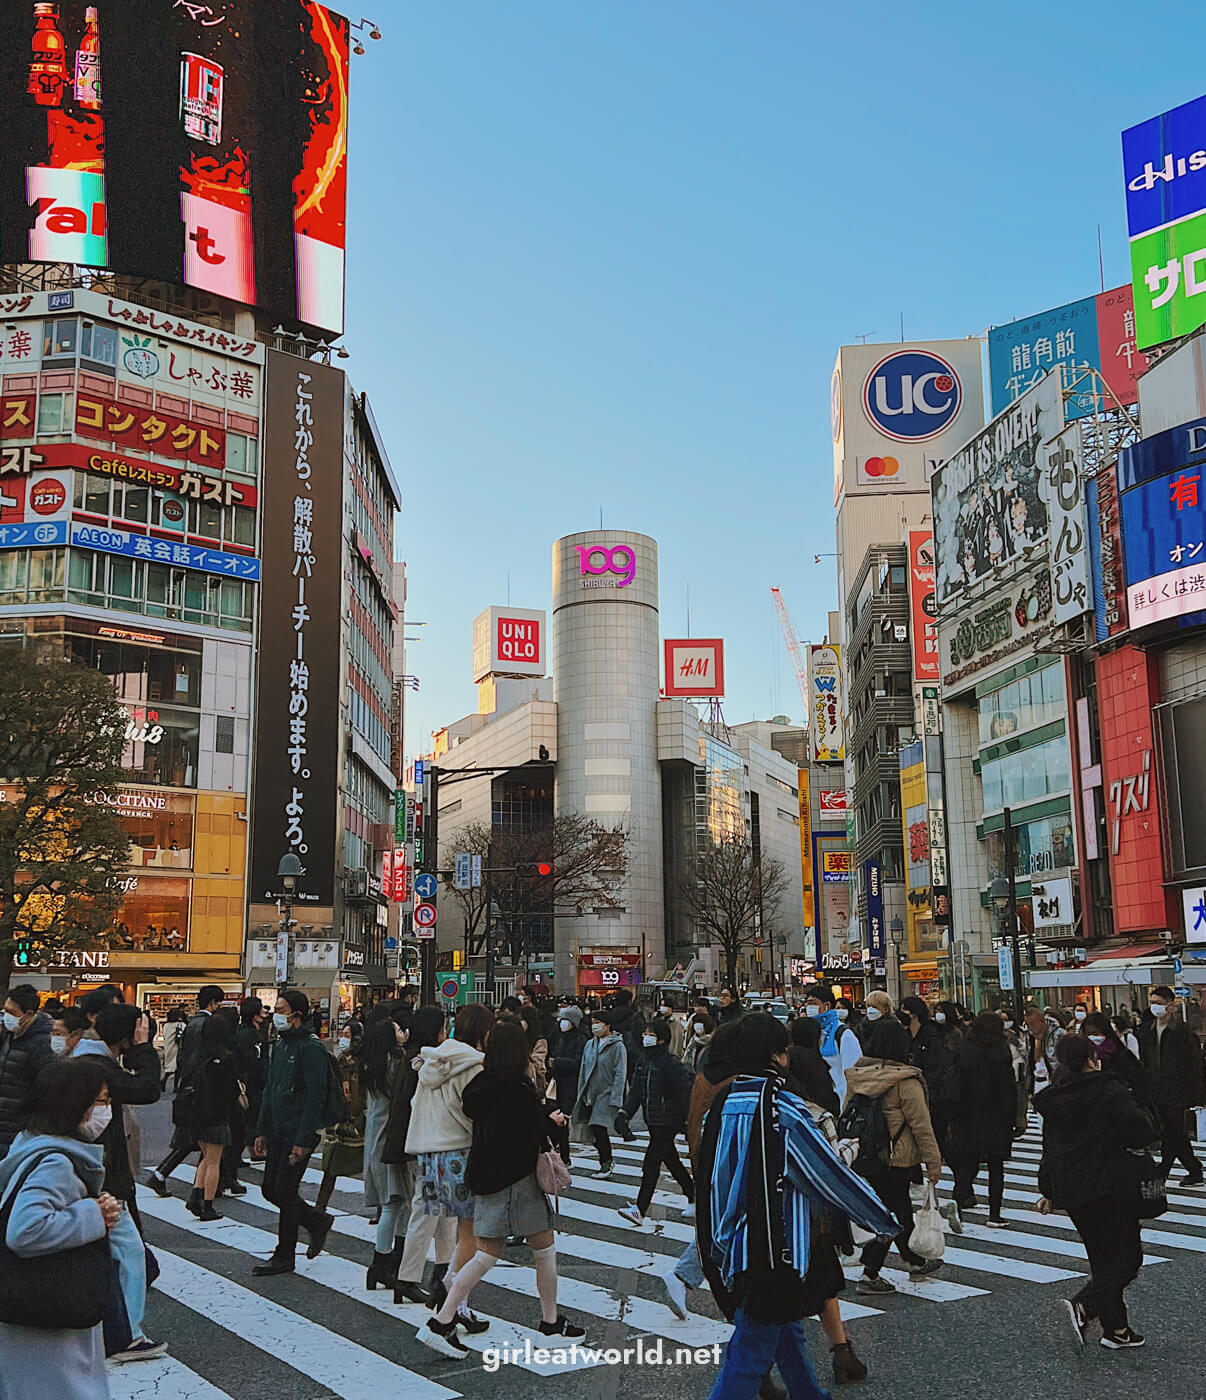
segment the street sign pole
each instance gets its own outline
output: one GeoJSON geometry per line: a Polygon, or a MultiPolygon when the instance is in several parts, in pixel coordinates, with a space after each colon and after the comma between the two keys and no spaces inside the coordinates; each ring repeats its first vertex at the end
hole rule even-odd
{"type": "MultiPolygon", "coordinates": [[[[425,801],[425,830],[423,871],[438,879],[439,856],[438,843],[439,769],[433,765],[425,770],[424,777],[430,792],[425,801]]],[[[436,1003],[435,968],[436,956],[435,938],[423,940],[420,952],[420,1005],[433,1007],[436,1003]]],[[[436,897],[433,893],[431,903],[435,907],[436,897]]]]}

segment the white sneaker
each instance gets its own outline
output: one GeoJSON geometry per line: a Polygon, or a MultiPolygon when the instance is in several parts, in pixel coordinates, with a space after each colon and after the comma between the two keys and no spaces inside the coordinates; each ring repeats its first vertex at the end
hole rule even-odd
{"type": "Polygon", "coordinates": [[[672,1270],[660,1276],[667,1295],[668,1306],[679,1320],[685,1321],[688,1317],[686,1291],[686,1284],[672,1270]]]}
{"type": "Polygon", "coordinates": [[[618,1208],[617,1213],[624,1219],[636,1226],[640,1226],[643,1222],[644,1217],[635,1204],[631,1204],[623,1208],[618,1208]]]}
{"type": "Polygon", "coordinates": [[[459,1336],[455,1322],[450,1324],[446,1332],[435,1318],[430,1318],[416,1333],[415,1340],[442,1355],[451,1358],[458,1359],[466,1357],[470,1351],[459,1336]]]}
{"type": "Polygon", "coordinates": [[[963,1223],[960,1208],[957,1202],[953,1199],[947,1203],[945,1214],[953,1234],[963,1234],[963,1223]]]}
{"type": "Polygon", "coordinates": [[[157,1359],[167,1353],[169,1346],[165,1343],[154,1343],[144,1337],[132,1341],[128,1347],[108,1358],[113,1362],[120,1363],[157,1359]]]}
{"type": "Polygon", "coordinates": [[[685,1221],[693,1221],[696,1217],[696,1208],[694,1203],[689,1203],[681,1210],[681,1218],[685,1221]]]}

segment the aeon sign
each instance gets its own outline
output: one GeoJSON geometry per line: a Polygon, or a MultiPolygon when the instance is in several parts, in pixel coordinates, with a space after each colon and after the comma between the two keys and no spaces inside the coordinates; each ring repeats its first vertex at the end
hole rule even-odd
{"type": "Polygon", "coordinates": [[[634,582],[636,563],[633,547],[625,545],[612,546],[591,545],[577,547],[579,555],[579,571],[582,588],[628,587],[634,582]]]}
{"type": "Polygon", "coordinates": [[[956,371],[945,359],[927,350],[901,350],[888,355],[872,369],[864,385],[863,404],[868,419],[880,433],[899,442],[918,443],[934,438],[947,429],[958,415],[962,405],[962,387],[956,371]]]}

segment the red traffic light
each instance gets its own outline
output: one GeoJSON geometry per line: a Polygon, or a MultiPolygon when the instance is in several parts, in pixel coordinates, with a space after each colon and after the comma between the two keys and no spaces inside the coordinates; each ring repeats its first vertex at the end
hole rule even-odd
{"type": "Polygon", "coordinates": [[[536,865],[536,873],[541,876],[551,876],[553,869],[552,864],[547,862],[541,862],[536,865]]]}

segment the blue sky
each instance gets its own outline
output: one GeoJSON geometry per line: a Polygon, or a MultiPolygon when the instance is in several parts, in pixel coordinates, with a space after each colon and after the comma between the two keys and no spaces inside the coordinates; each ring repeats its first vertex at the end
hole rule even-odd
{"type": "Polygon", "coordinates": [[[493,602],[517,606],[549,607],[551,542],[599,521],[659,538],[662,634],[682,634],[689,590],[693,634],[726,637],[730,722],[802,710],[768,590],[780,585],[804,638],[819,639],[836,596],[832,560],[812,561],[833,546],[828,384],[836,347],[870,331],[872,340],[915,338],[961,336],[1098,290],[1097,227],[1102,226],[1107,287],[1128,279],[1119,141],[1121,128],[1198,95],[1206,86],[1194,42],[1201,12],[1185,3],[1161,10],[1160,43],[1144,41],[1134,7],[1107,0],[1092,12],[1028,0],[1009,7],[658,0],[601,5],[579,0],[457,0],[413,6],[393,0],[371,14],[386,32],[354,65],[346,368],[374,402],[405,497],[396,552],[409,563],[412,617],[428,621],[409,659],[423,686],[408,710],[408,753],[426,751],[429,730],[476,708],[470,673],[471,618],[493,602]]]}

